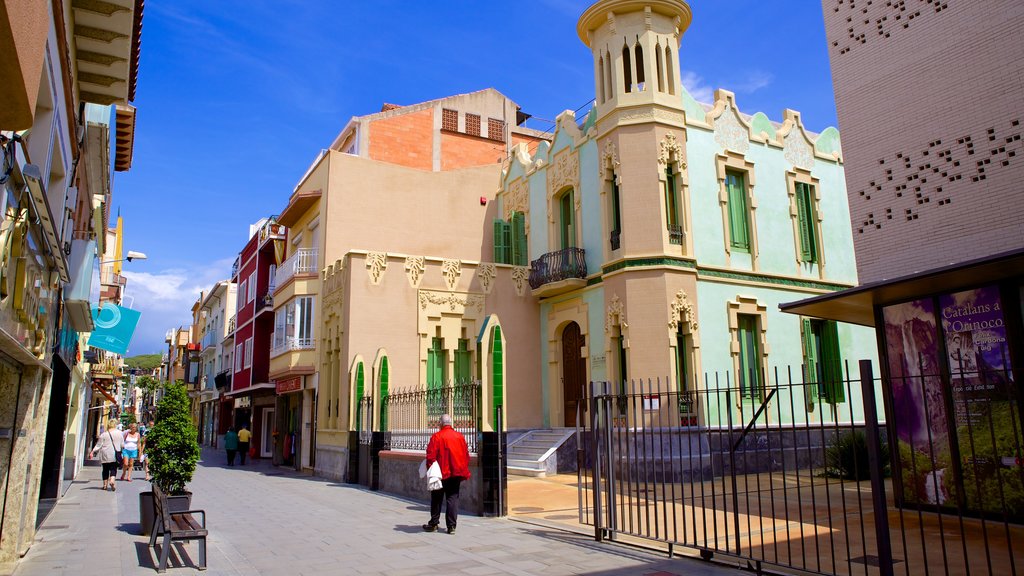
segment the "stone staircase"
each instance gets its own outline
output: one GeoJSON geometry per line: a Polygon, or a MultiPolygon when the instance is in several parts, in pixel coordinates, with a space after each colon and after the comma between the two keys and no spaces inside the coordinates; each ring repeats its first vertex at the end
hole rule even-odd
{"type": "Polygon", "coordinates": [[[575,433],[575,428],[562,428],[558,429],[543,429],[530,431],[513,441],[507,448],[507,472],[511,475],[542,477],[557,473],[557,460],[556,453],[559,447],[575,433]]]}

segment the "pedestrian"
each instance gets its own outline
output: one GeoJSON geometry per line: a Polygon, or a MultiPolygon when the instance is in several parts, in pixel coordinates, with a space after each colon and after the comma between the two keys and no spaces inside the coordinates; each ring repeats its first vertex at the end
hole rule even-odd
{"type": "Polygon", "coordinates": [[[431,520],[422,526],[425,531],[432,532],[437,531],[443,501],[445,505],[445,519],[448,534],[454,534],[457,525],[460,487],[462,482],[470,478],[468,446],[463,435],[452,427],[452,417],[445,413],[439,420],[439,430],[430,439],[426,452],[426,466],[428,470],[436,461],[441,469],[442,488],[431,491],[431,520]]]}
{"type": "Polygon", "coordinates": [[[245,465],[251,438],[251,433],[248,428],[248,424],[243,424],[241,428],[237,433],[238,439],[238,451],[240,458],[240,464],[245,465]]]}
{"type": "Polygon", "coordinates": [[[224,439],[224,444],[227,454],[227,466],[234,466],[234,462],[239,445],[239,435],[235,431],[233,427],[229,427],[224,439]]]}
{"type": "Polygon", "coordinates": [[[115,479],[118,466],[116,452],[123,449],[123,437],[117,430],[117,421],[112,419],[107,421],[106,432],[98,436],[92,452],[93,457],[99,456],[102,467],[102,484],[103,490],[116,490],[115,479]]]}
{"type": "Polygon", "coordinates": [[[138,431],[138,425],[134,422],[129,425],[129,430],[124,433],[122,456],[122,471],[121,480],[130,482],[135,460],[139,457],[139,444],[141,440],[141,435],[138,431]]]}
{"type": "Polygon", "coordinates": [[[148,468],[148,457],[146,453],[146,435],[142,434],[139,445],[139,456],[138,460],[142,467],[143,471],[145,474],[145,480],[150,481],[150,476],[148,468]]]}

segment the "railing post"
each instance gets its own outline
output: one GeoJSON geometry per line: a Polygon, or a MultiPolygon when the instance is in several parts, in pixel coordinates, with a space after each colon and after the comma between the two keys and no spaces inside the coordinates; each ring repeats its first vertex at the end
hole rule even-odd
{"type": "Polygon", "coordinates": [[[872,363],[868,360],[860,360],[859,363],[867,440],[872,497],[880,576],[892,576],[894,572],[883,473],[884,464],[881,459],[880,434],[877,412],[872,363]]]}
{"type": "Polygon", "coordinates": [[[603,542],[603,527],[601,473],[601,450],[600,446],[601,432],[599,425],[602,421],[605,408],[598,398],[599,392],[598,387],[604,384],[600,382],[590,382],[590,394],[591,408],[590,412],[591,424],[591,444],[593,451],[591,456],[593,464],[593,485],[592,489],[593,499],[592,505],[594,512],[594,533],[595,541],[603,542]]]}

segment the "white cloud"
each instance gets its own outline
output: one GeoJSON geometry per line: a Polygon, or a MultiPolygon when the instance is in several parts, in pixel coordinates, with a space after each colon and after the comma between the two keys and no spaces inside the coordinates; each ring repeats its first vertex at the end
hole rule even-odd
{"type": "Polygon", "coordinates": [[[681,81],[684,87],[690,94],[693,98],[702,103],[712,103],[714,98],[714,91],[712,87],[704,82],[703,78],[693,71],[683,70],[681,73],[681,81]]]}
{"type": "Polygon", "coordinates": [[[735,85],[736,92],[751,93],[766,87],[772,83],[774,77],[770,73],[758,70],[749,73],[746,78],[735,85]]]}
{"type": "Polygon", "coordinates": [[[159,352],[165,348],[164,336],[169,329],[191,325],[191,308],[203,290],[208,290],[218,281],[228,278],[234,258],[218,260],[207,264],[198,264],[192,269],[169,269],[153,273],[124,270],[123,274],[127,279],[124,303],[141,312],[141,318],[129,350],[129,356],[159,352]]]}

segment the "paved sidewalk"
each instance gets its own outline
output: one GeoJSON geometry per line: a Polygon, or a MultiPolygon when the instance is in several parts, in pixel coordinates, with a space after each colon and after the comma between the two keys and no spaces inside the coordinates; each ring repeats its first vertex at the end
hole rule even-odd
{"type": "MultiPolygon", "coordinates": [[[[423,574],[492,575],[558,575],[585,574],[595,576],[646,575],[669,576],[680,575],[707,576],[739,573],[735,569],[688,558],[673,558],[615,544],[598,544],[589,537],[556,528],[497,518],[460,516],[458,534],[426,533],[419,527],[429,516],[426,505],[353,486],[295,474],[263,463],[227,468],[220,452],[206,451],[191,485],[194,507],[208,512],[208,571],[194,570],[198,544],[175,544],[168,574],[247,575],[377,574],[419,576],[423,574]]],[[[148,481],[118,482],[116,493],[100,490],[99,467],[86,467],[40,528],[35,543],[13,573],[17,576],[42,575],[110,576],[154,573],[155,555],[148,545],[148,538],[139,535],[138,493],[149,488],[148,481]]]]}

